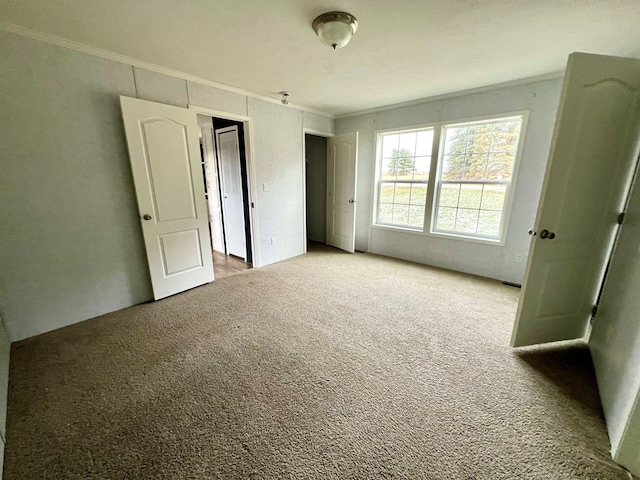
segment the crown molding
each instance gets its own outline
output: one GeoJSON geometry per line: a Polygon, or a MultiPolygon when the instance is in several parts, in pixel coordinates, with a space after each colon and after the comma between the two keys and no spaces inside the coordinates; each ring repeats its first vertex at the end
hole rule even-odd
{"type": "Polygon", "coordinates": [[[293,103],[282,105],[279,97],[275,98],[251,92],[184,72],[148,62],[131,57],[70,40],[57,36],[33,30],[1,20],[0,21],[0,30],[8,32],[83,53],[162,74],[212,87],[229,92],[290,108],[334,119],[335,115],[293,103]]]}
{"type": "Polygon", "coordinates": [[[541,75],[513,80],[497,84],[488,85],[471,89],[453,92],[426,98],[389,105],[347,113],[335,115],[335,119],[340,119],[369,114],[406,107],[414,106],[443,100],[451,98],[480,93],[511,87],[519,86],[547,80],[562,78],[565,72],[560,71],[541,75]]]}

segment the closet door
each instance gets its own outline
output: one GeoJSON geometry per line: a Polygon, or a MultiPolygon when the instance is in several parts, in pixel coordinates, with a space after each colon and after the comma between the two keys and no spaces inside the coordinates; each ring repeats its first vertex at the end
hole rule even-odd
{"type": "Polygon", "coordinates": [[[351,253],[355,251],[356,193],[358,148],[358,131],[332,137],[328,139],[327,186],[327,234],[326,243],[351,253]]]}

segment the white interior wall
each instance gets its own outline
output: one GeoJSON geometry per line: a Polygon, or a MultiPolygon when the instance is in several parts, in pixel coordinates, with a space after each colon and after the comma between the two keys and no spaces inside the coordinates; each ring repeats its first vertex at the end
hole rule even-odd
{"type": "Polygon", "coordinates": [[[303,117],[301,111],[285,108],[257,99],[249,98],[248,109],[249,116],[254,119],[252,143],[252,155],[257,183],[258,222],[260,234],[261,250],[261,260],[265,265],[304,253],[303,236],[303,187],[302,139],[303,117]]]}
{"type": "Polygon", "coordinates": [[[545,81],[447,98],[355,116],[341,118],[336,121],[336,133],[341,134],[356,130],[360,132],[359,141],[356,235],[356,249],[400,258],[516,283],[522,283],[530,241],[527,231],[533,224],[538,203],[563,79],[545,81]],[[376,160],[376,131],[394,128],[402,128],[518,111],[529,110],[529,116],[506,239],[503,246],[372,227],[375,166],[376,160]],[[515,262],[516,255],[523,255],[523,262],[515,262]]]}
{"type": "Polygon", "coordinates": [[[11,339],[15,341],[152,299],[152,294],[119,105],[120,94],[184,107],[189,103],[215,110],[251,116],[253,132],[252,149],[258,198],[254,199],[259,220],[261,260],[263,265],[303,253],[303,213],[302,136],[304,127],[333,130],[333,120],[286,107],[105,59],[6,32],[0,31],[0,49],[3,53],[3,66],[0,75],[0,103],[4,116],[0,137],[1,174],[0,179],[0,222],[0,309],[11,339]],[[270,189],[262,191],[262,184],[267,183],[270,189]]]}
{"type": "Polygon", "coordinates": [[[17,340],[148,300],[152,295],[119,106],[119,95],[136,96],[132,67],[0,31],[0,48],[3,58],[0,79],[0,102],[4,125],[0,130],[0,154],[2,169],[0,176],[0,310],[12,340],[17,340]]]}

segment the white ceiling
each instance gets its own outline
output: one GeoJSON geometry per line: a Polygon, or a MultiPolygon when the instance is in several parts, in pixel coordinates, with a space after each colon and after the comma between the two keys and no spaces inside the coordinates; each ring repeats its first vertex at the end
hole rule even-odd
{"type": "Polygon", "coordinates": [[[279,98],[278,91],[291,91],[290,102],[337,115],[560,71],[564,68],[568,54],[574,51],[640,57],[640,2],[635,0],[229,0],[3,0],[0,4],[0,20],[9,23],[159,65],[258,94],[279,98]],[[333,10],[343,10],[355,15],[360,27],[349,46],[335,51],[322,44],[312,31],[311,24],[316,15],[333,10]]]}

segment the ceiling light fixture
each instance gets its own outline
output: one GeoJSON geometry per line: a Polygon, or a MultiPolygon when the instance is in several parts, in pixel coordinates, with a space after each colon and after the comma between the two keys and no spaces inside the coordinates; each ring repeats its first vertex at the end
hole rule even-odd
{"type": "Polygon", "coordinates": [[[349,13],[334,11],[320,15],[313,21],[312,26],[319,38],[326,44],[330,46],[334,49],[341,48],[348,44],[358,27],[358,23],[355,17],[349,13]]]}
{"type": "Polygon", "coordinates": [[[282,95],[281,102],[283,105],[287,105],[289,103],[288,99],[290,95],[291,94],[287,91],[280,91],[282,92],[278,92],[282,95]]]}

